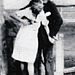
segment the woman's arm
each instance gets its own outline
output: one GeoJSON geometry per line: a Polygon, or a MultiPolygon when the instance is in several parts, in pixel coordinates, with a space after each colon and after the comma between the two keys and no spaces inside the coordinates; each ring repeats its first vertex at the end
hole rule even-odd
{"type": "Polygon", "coordinates": [[[50,34],[50,31],[48,25],[44,26],[44,27],[48,36],[49,41],[54,44],[55,40],[54,38],[51,38],[49,34],[50,34]]]}
{"type": "Polygon", "coordinates": [[[30,24],[28,20],[26,19],[24,19],[24,20],[19,17],[14,13],[10,15],[12,16],[11,17],[24,25],[24,26],[30,24]]]}
{"type": "Polygon", "coordinates": [[[46,16],[50,15],[52,13],[47,12],[49,13],[44,14],[46,13],[43,13],[43,18],[42,16],[43,20],[42,18],[42,24],[43,24],[45,29],[48,36],[49,41],[52,43],[56,42],[55,41],[55,39],[50,37],[50,30],[48,26],[49,21],[47,20],[46,16]]]}
{"type": "Polygon", "coordinates": [[[22,26],[20,25],[25,25],[29,24],[29,21],[26,19],[23,20],[14,13],[10,15],[4,11],[3,14],[5,20],[11,20],[12,18],[18,21],[19,22],[21,23],[18,25],[22,26]]]}

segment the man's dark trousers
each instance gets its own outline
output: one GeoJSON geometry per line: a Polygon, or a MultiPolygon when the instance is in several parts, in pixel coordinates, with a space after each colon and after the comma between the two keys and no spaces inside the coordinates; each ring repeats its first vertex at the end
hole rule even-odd
{"type": "Polygon", "coordinates": [[[39,46],[36,60],[34,65],[35,67],[35,73],[36,71],[35,75],[41,75],[41,66],[40,68],[42,60],[41,56],[41,52],[43,52],[44,60],[45,71],[45,75],[53,75],[54,71],[53,66],[54,65],[53,62],[53,44],[49,42],[46,32],[43,25],[41,25],[41,27],[39,29],[38,38],[39,42],[39,46]]]}

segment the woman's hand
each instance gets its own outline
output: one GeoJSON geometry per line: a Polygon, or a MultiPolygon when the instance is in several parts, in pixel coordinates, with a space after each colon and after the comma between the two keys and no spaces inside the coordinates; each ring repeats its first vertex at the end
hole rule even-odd
{"type": "Polygon", "coordinates": [[[51,36],[48,36],[49,40],[52,44],[54,44],[56,40],[55,39],[50,37],[51,36]]]}
{"type": "Polygon", "coordinates": [[[26,19],[22,20],[21,18],[21,23],[25,26],[30,24],[30,22],[26,19]]]}

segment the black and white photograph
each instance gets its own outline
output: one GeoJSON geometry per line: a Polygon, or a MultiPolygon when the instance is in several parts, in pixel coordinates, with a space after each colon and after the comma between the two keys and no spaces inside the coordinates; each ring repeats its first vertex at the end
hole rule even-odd
{"type": "Polygon", "coordinates": [[[75,0],[0,0],[0,75],[75,75],[75,49],[74,51],[75,45],[75,0]]]}

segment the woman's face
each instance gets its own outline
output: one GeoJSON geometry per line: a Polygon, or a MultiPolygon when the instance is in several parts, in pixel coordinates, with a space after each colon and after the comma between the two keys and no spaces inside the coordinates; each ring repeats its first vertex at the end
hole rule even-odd
{"type": "Polygon", "coordinates": [[[49,1],[47,0],[43,0],[43,3],[47,3],[49,1]]]}
{"type": "Polygon", "coordinates": [[[32,7],[32,12],[36,14],[40,14],[39,13],[43,8],[43,4],[34,3],[36,4],[32,5],[31,9],[32,7]]]}

